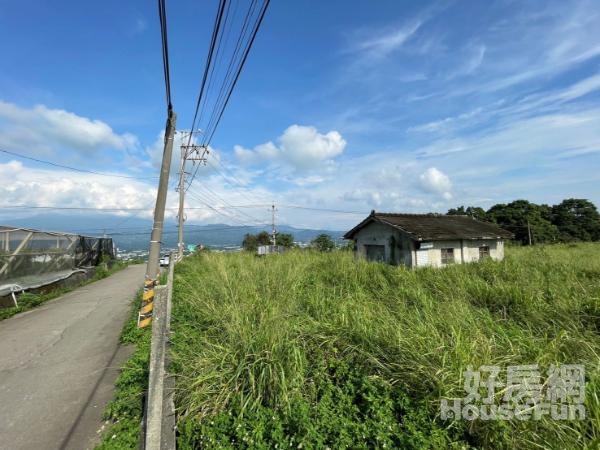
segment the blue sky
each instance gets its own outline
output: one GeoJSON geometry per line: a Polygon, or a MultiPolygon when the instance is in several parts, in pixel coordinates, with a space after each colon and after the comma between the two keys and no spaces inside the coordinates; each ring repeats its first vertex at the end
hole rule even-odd
{"type": "MultiPolygon", "coordinates": [[[[552,204],[568,197],[584,197],[600,205],[600,106],[600,11],[593,1],[466,1],[443,2],[273,1],[238,85],[212,143],[211,159],[228,169],[201,168],[188,205],[202,206],[201,200],[215,206],[222,214],[206,209],[189,210],[189,221],[240,223],[269,221],[266,207],[230,209],[229,205],[278,203],[282,222],[305,227],[351,227],[361,216],[285,208],[284,204],[356,211],[443,211],[460,204],[488,206],[521,198],[552,204]]],[[[135,179],[82,175],[0,154],[1,204],[134,208],[151,206],[157,181],[145,177],[156,175],[165,118],[165,105],[157,11],[153,2],[61,2],[60,9],[45,1],[0,2],[0,40],[5,43],[0,78],[0,148],[64,164],[139,177],[135,179]]],[[[217,2],[173,1],[167,3],[173,99],[180,130],[190,127],[217,2]]],[[[239,0],[231,5],[240,15],[249,2],[239,0]]],[[[175,206],[176,196],[172,190],[168,205],[175,206]]]]}

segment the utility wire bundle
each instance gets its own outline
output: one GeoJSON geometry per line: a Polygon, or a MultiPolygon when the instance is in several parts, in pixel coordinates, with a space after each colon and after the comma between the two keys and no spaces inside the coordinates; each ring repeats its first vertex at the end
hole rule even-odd
{"type": "MultiPolygon", "coordinates": [[[[208,147],[212,140],[238,81],[270,2],[270,0],[252,0],[245,13],[239,11],[240,0],[220,0],[215,19],[214,26],[203,75],[196,104],[191,130],[199,128],[203,130],[203,134],[199,144],[208,147]],[[237,34],[234,45],[230,45],[231,38],[237,34]]],[[[197,167],[188,183],[188,189],[197,174],[197,167]]],[[[191,133],[187,144],[191,144],[191,133]]]]}

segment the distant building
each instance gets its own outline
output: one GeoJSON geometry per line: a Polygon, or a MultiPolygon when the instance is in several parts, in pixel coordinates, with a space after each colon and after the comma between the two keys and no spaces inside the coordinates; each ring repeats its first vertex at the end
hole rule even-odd
{"type": "Polygon", "coordinates": [[[373,261],[386,262],[392,264],[403,264],[410,267],[419,267],[426,266],[439,267],[454,263],[474,262],[488,257],[498,261],[504,258],[504,241],[513,238],[513,234],[493,224],[475,220],[469,216],[432,214],[408,214],[378,213],[373,210],[368,217],[345,234],[343,238],[354,240],[357,256],[373,261]]]}
{"type": "Polygon", "coordinates": [[[285,247],[284,246],[276,245],[261,245],[257,247],[257,253],[255,253],[259,256],[265,256],[269,254],[283,253],[285,251],[285,247]]]}

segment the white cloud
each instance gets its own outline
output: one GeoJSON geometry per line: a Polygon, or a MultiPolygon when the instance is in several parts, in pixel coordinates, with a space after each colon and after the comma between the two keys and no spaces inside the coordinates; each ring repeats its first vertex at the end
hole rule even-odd
{"type": "Polygon", "coordinates": [[[338,131],[330,131],[325,134],[319,133],[315,127],[310,126],[292,125],[286,129],[282,135],[277,139],[277,145],[272,142],[268,142],[257,146],[250,150],[238,145],[234,149],[234,153],[240,162],[249,164],[270,163],[283,163],[299,170],[304,170],[316,167],[332,160],[344,152],[346,142],[338,131]]]}
{"type": "Polygon", "coordinates": [[[284,158],[298,168],[308,168],[323,161],[330,160],[341,154],[346,146],[346,142],[342,137],[340,133],[336,131],[331,131],[325,134],[319,133],[316,128],[296,125],[291,125],[279,139],[281,153],[284,158]]]}
{"type": "Polygon", "coordinates": [[[37,105],[32,108],[24,108],[0,100],[0,144],[19,149],[24,149],[36,153],[50,153],[54,150],[70,150],[86,154],[105,148],[119,150],[126,150],[134,148],[138,145],[138,140],[134,135],[127,133],[121,134],[115,133],[109,125],[102,121],[79,116],[71,112],[59,109],[51,109],[43,105],[37,105]]]}
{"type": "Polygon", "coordinates": [[[398,49],[414,35],[418,31],[422,24],[421,20],[417,20],[413,22],[379,35],[372,36],[357,44],[356,50],[366,52],[375,57],[383,57],[398,49]]]}
{"type": "Polygon", "coordinates": [[[73,207],[106,208],[144,208],[147,210],[134,213],[142,217],[151,217],[156,191],[155,187],[141,180],[116,178],[91,174],[87,174],[58,170],[36,169],[24,166],[20,161],[10,161],[6,163],[0,163],[0,179],[11,179],[11,183],[0,183],[0,206],[15,205],[73,207]]]}
{"type": "Polygon", "coordinates": [[[466,124],[464,123],[472,124],[475,118],[483,112],[482,106],[469,111],[461,114],[455,117],[447,117],[443,119],[416,126],[409,127],[406,131],[426,132],[431,133],[445,131],[459,124],[466,124]]]}
{"type": "Polygon", "coordinates": [[[422,188],[429,192],[440,194],[444,199],[449,200],[453,197],[450,192],[452,185],[449,177],[441,171],[434,167],[430,167],[421,174],[419,178],[421,183],[422,188]]]}
{"type": "Polygon", "coordinates": [[[347,192],[342,195],[342,199],[345,201],[354,202],[359,202],[363,205],[378,207],[382,205],[382,200],[383,196],[381,192],[376,190],[360,189],[354,189],[353,191],[347,192]]]}
{"type": "Polygon", "coordinates": [[[483,62],[486,51],[486,45],[478,45],[471,50],[471,54],[467,60],[462,70],[462,74],[469,74],[473,73],[476,69],[480,67],[483,62]]]}
{"type": "Polygon", "coordinates": [[[505,159],[508,154],[519,158],[521,164],[526,163],[524,157],[532,157],[537,154],[542,155],[545,160],[549,160],[559,154],[558,150],[583,149],[590,153],[600,151],[600,109],[590,109],[572,113],[563,113],[549,114],[515,121],[503,124],[496,129],[487,130],[486,134],[459,138],[439,139],[419,150],[417,154],[422,157],[436,157],[453,154],[466,153],[470,159],[484,157],[494,162],[494,166],[504,166],[508,164],[515,164],[515,159],[505,159]]]}

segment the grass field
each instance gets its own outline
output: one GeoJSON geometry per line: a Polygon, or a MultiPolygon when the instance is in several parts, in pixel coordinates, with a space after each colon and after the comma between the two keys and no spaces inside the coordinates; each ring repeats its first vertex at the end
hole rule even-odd
{"type": "Polygon", "coordinates": [[[261,259],[249,254],[206,253],[186,259],[176,267],[173,314],[173,369],[178,376],[176,404],[179,414],[179,448],[331,448],[600,448],[600,245],[580,244],[508,249],[505,261],[415,270],[356,261],[350,252],[320,253],[296,251],[261,259]],[[586,421],[529,420],[493,421],[440,421],[440,398],[464,398],[462,373],[469,365],[513,365],[538,363],[543,374],[551,364],[586,364],[586,421]]]}

